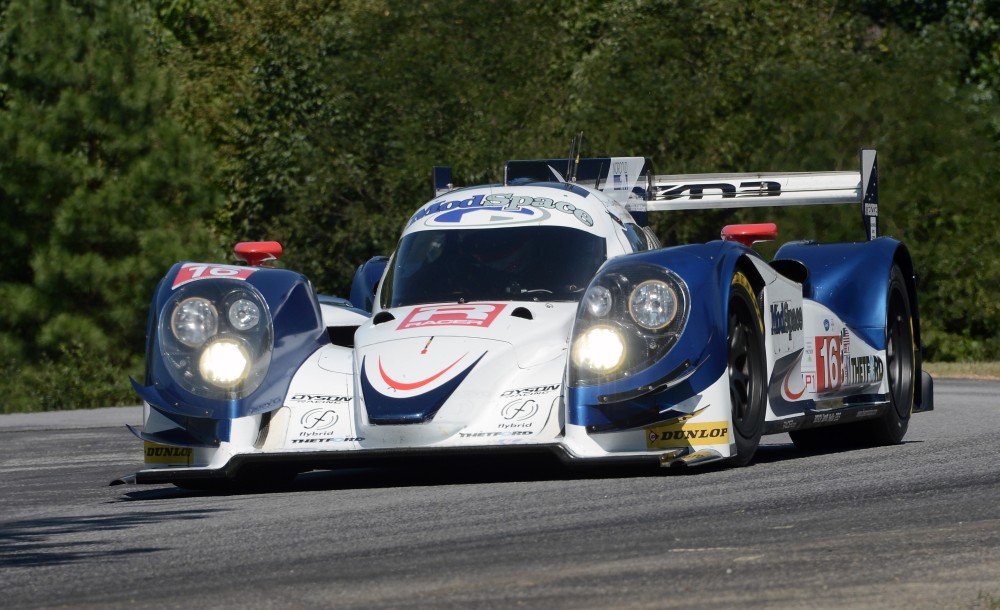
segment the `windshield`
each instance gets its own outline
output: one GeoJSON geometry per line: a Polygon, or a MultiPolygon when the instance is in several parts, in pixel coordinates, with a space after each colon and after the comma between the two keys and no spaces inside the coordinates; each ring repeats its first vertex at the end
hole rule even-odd
{"type": "Polygon", "coordinates": [[[394,255],[382,287],[381,304],[384,308],[428,303],[480,301],[484,300],[577,301],[606,257],[604,238],[580,230],[556,226],[533,226],[483,229],[435,230],[415,232],[403,237],[394,255]]]}

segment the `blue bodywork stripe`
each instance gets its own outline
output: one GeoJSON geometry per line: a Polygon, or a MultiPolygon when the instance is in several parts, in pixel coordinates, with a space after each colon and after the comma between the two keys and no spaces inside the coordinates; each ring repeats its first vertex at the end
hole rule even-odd
{"type": "Polygon", "coordinates": [[[436,388],[420,395],[404,398],[396,398],[384,395],[376,390],[368,379],[366,371],[366,360],[362,361],[360,376],[361,386],[369,421],[378,425],[391,425],[423,423],[430,420],[465,379],[472,370],[486,354],[484,353],[478,359],[452,379],[436,388]]]}

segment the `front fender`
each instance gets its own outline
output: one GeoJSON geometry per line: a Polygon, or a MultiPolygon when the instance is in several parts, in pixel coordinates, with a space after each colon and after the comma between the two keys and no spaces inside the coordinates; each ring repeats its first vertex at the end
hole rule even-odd
{"type": "MultiPolygon", "coordinates": [[[[317,298],[308,279],[296,272],[262,267],[245,267],[177,262],[159,284],[153,297],[147,340],[145,385],[133,384],[142,399],[164,416],[186,430],[202,429],[207,432],[189,440],[193,445],[228,440],[228,421],[273,410],[281,406],[293,376],[303,361],[317,349],[328,342],[317,298]],[[259,294],[266,307],[271,326],[270,362],[259,385],[247,395],[223,399],[206,397],[179,383],[169,371],[160,331],[162,317],[171,315],[172,308],[184,289],[193,292],[201,291],[215,282],[222,293],[229,287],[241,285],[234,282],[245,282],[245,286],[259,294]],[[217,438],[211,439],[209,430],[214,430],[217,438]],[[218,426],[211,422],[224,422],[218,426]]],[[[169,440],[171,444],[180,444],[175,431],[169,440]]]]}
{"type": "Polygon", "coordinates": [[[732,242],[714,241],[706,244],[688,245],[649,251],[615,258],[606,262],[597,275],[626,271],[631,265],[650,264],[671,270],[686,283],[690,296],[690,309],[687,321],[676,344],[661,358],[643,371],[596,385],[569,387],[567,394],[569,423],[585,426],[592,431],[600,431],[636,427],[670,418],[672,408],[683,401],[703,392],[725,373],[727,362],[728,301],[732,277],[741,259],[748,256],[757,256],[750,248],[732,242]]]}

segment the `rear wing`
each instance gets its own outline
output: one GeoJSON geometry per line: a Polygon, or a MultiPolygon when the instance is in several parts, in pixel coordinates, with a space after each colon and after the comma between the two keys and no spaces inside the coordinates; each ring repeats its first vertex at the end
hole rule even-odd
{"type": "Polygon", "coordinates": [[[877,157],[875,149],[864,149],[859,152],[860,171],[654,175],[651,162],[641,157],[619,157],[510,161],[506,164],[504,185],[534,182],[567,182],[594,188],[625,205],[640,224],[645,224],[645,213],[663,211],[841,204],[859,204],[868,240],[878,236],[878,184],[877,157]]]}
{"type": "Polygon", "coordinates": [[[650,195],[644,203],[647,211],[658,211],[842,204],[854,204],[860,206],[864,226],[869,240],[878,236],[878,179],[876,150],[863,148],[859,153],[860,171],[774,173],[661,175],[653,177],[650,195]]]}

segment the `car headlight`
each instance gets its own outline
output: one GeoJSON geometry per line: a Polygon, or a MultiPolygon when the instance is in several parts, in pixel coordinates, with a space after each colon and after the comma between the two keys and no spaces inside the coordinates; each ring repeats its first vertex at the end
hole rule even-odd
{"type": "Polygon", "coordinates": [[[674,288],[669,284],[660,280],[648,280],[641,283],[632,290],[629,300],[629,311],[634,321],[645,329],[654,330],[662,329],[672,321],[676,315],[678,308],[678,299],[674,288]]]}
{"type": "Polygon", "coordinates": [[[241,298],[230,304],[228,312],[228,319],[231,325],[236,329],[240,331],[246,331],[252,329],[260,320],[260,308],[251,300],[245,298],[241,298]]]}
{"type": "Polygon", "coordinates": [[[189,347],[198,347],[202,345],[218,331],[218,313],[212,302],[207,299],[199,297],[192,297],[179,302],[174,309],[170,319],[171,331],[178,341],[189,347]]]}
{"type": "Polygon", "coordinates": [[[612,371],[620,365],[625,358],[625,343],[622,336],[615,328],[607,326],[593,326],[584,331],[573,344],[572,357],[574,364],[591,370],[607,372],[612,371]]]}
{"type": "Polygon", "coordinates": [[[199,371],[204,379],[215,386],[226,389],[231,389],[245,380],[250,370],[251,362],[249,352],[240,342],[232,339],[221,338],[204,347],[199,360],[199,371]]]}
{"type": "Polygon", "coordinates": [[[595,286],[586,293],[584,302],[589,311],[594,317],[601,318],[606,316],[610,311],[612,304],[612,296],[610,290],[603,286],[595,286]]]}
{"type": "Polygon", "coordinates": [[[172,380],[185,390],[201,397],[213,399],[240,399],[254,392],[261,384],[270,365],[273,343],[273,329],[268,308],[259,292],[248,282],[222,279],[200,281],[178,288],[163,306],[158,327],[160,353],[172,380]]]}
{"type": "Polygon", "coordinates": [[[572,337],[569,379],[571,385],[597,385],[640,372],[658,361],[675,345],[687,322],[690,298],[687,284],[671,270],[653,264],[624,261],[605,270],[592,281],[579,306],[572,337]]]}

